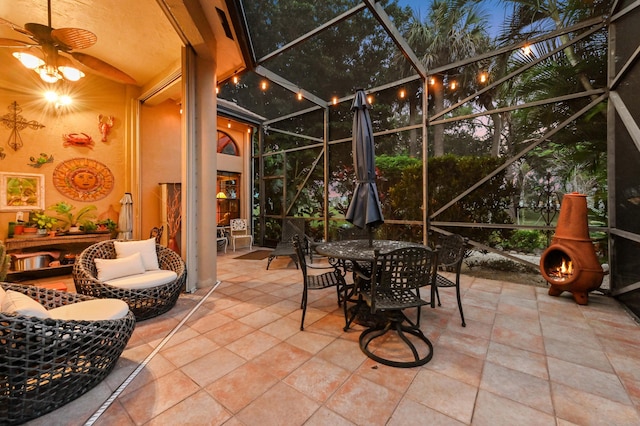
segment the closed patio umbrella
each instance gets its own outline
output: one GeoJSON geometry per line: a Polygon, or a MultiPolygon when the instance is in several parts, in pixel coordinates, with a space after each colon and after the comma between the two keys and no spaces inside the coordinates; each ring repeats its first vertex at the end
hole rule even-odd
{"type": "Polygon", "coordinates": [[[351,108],[354,112],[353,131],[353,158],[356,175],[356,186],[345,219],[361,229],[367,228],[369,235],[369,244],[372,245],[373,228],[381,225],[384,221],[375,180],[375,163],[373,129],[368,109],[370,105],[363,90],[358,88],[351,108]]]}
{"type": "Polygon", "coordinates": [[[133,235],[132,233],[133,229],[133,202],[132,197],[130,193],[125,193],[123,197],[121,198],[120,203],[122,207],[119,214],[118,225],[118,239],[124,240],[128,240],[132,239],[133,235]]]}

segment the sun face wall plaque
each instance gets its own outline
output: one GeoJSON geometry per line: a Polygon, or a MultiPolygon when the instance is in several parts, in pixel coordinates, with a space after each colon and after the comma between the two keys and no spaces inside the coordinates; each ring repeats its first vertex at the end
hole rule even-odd
{"type": "Polygon", "coordinates": [[[63,162],[56,167],[53,173],[53,183],[56,189],[65,196],[77,201],[93,201],[102,199],[111,192],[114,186],[114,176],[107,166],[95,160],[86,158],[75,158],[63,162]]]}

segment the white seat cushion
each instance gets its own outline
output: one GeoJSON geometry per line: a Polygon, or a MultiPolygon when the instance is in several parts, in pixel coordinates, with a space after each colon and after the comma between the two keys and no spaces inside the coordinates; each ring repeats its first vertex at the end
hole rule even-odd
{"type": "Polygon", "coordinates": [[[132,275],[105,281],[105,283],[116,287],[130,289],[144,289],[164,285],[170,283],[176,279],[177,279],[177,273],[170,270],[159,270],[148,271],[142,274],[132,275]]]}
{"type": "Polygon", "coordinates": [[[129,311],[129,307],[126,302],[118,299],[97,299],[95,300],[88,300],[61,306],[48,311],[51,318],[61,320],[84,320],[88,321],[107,320],[112,320],[124,318],[129,311]]]}
{"type": "Polygon", "coordinates": [[[46,308],[38,302],[25,294],[11,290],[6,290],[4,298],[1,307],[2,312],[13,313],[17,313],[24,316],[32,316],[40,318],[50,318],[50,315],[46,308]]]}
{"type": "Polygon", "coordinates": [[[159,266],[156,249],[156,242],[155,238],[148,238],[150,239],[135,241],[114,241],[114,247],[116,252],[117,258],[127,257],[135,253],[141,253],[143,263],[147,271],[160,269],[159,266]]]}
{"type": "Polygon", "coordinates": [[[97,279],[105,282],[114,279],[131,275],[141,274],[145,272],[145,267],[140,253],[136,252],[126,257],[111,259],[107,259],[95,258],[94,261],[97,271],[97,279]]]}

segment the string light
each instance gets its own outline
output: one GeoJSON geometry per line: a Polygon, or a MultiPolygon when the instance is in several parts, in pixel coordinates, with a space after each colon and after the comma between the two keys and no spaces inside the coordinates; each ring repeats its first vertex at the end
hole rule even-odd
{"type": "Polygon", "coordinates": [[[230,130],[231,127],[231,123],[230,120],[228,120],[227,126],[230,130]]]}
{"type": "Polygon", "coordinates": [[[431,85],[435,85],[435,78],[433,77],[432,76],[429,80],[429,84],[431,85]]]}
{"type": "Polygon", "coordinates": [[[404,89],[401,89],[399,93],[399,97],[402,99],[404,99],[406,95],[406,93],[404,89]]]}
{"type": "Polygon", "coordinates": [[[522,47],[522,53],[526,56],[530,55],[531,53],[531,48],[529,44],[527,44],[522,47]]]}
{"type": "Polygon", "coordinates": [[[239,80],[239,77],[236,75],[234,75],[232,79],[232,80],[234,84],[238,84],[239,80]]]}
{"type": "Polygon", "coordinates": [[[338,98],[339,97],[335,96],[332,99],[332,103],[333,105],[337,105],[338,103],[338,98]]]}
{"type": "Polygon", "coordinates": [[[454,80],[455,81],[451,81],[449,85],[450,85],[450,89],[452,90],[456,90],[457,86],[457,82],[454,80]]]}
{"type": "Polygon", "coordinates": [[[480,83],[486,83],[488,79],[488,76],[486,72],[482,72],[481,74],[480,72],[479,79],[480,83]]]}
{"type": "Polygon", "coordinates": [[[373,102],[373,97],[370,95],[368,95],[367,98],[367,102],[370,104],[374,103],[373,102]]]}
{"type": "Polygon", "coordinates": [[[216,92],[216,94],[219,94],[220,89],[219,86],[216,86],[216,90],[215,88],[216,92]]]}
{"type": "Polygon", "coordinates": [[[265,91],[268,87],[268,85],[267,81],[264,80],[262,81],[260,86],[261,90],[265,91]]]}
{"type": "Polygon", "coordinates": [[[302,92],[298,92],[296,96],[297,96],[297,99],[301,101],[302,99],[303,101],[303,96],[302,92]]]}

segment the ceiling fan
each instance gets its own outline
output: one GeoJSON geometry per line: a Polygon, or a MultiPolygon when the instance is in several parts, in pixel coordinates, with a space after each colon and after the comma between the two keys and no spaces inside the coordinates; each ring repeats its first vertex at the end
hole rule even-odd
{"type": "Polygon", "coordinates": [[[19,49],[12,53],[24,66],[37,72],[43,81],[50,83],[54,83],[62,79],[76,81],[84,77],[84,73],[74,64],[78,63],[95,73],[118,82],[128,84],[138,84],[132,77],[115,67],[93,56],[76,51],[93,46],[97,41],[97,36],[90,31],[78,28],[62,28],[54,29],[51,25],[51,0],[47,0],[48,8],[48,25],[33,23],[26,23],[23,28],[7,20],[0,18],[0,23],[9,26],[15,31],[31,39],[31,41],[27,41],[5,38],[0,38],[0,47],[14,48],[19,49]]]}

